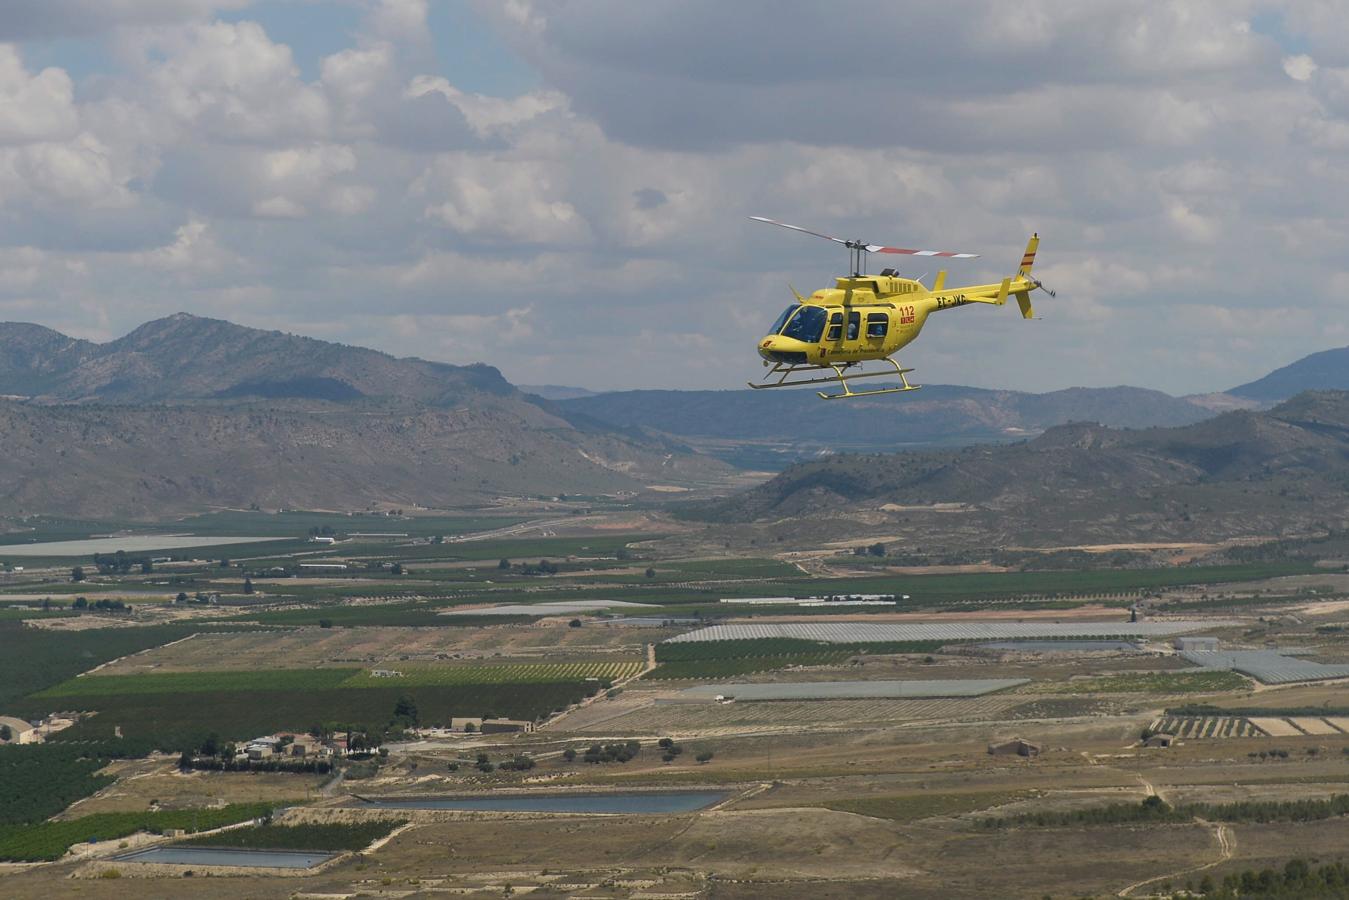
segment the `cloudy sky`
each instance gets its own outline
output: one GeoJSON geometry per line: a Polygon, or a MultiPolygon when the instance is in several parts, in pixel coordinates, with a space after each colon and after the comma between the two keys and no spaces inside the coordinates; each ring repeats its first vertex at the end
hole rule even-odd
{"type": "Polygon", "coordinates": [[[1010,273],[1031,230],[1043,236],[1037,270],[1060,297],[1037,299],[1042,321],[1022,322],[1013,307],[960,309],[937,315],[901,359],[925,381],[1036,389],[1132,383],[1184,394],[1232,387],[1310,352],[1349,343],[1349,12],[1341,2],[948,0],[944,3],[655,0],[8,0],[0,20],[0,319],[30,321],[101,341],[178,310],[447,361],[494,363],[516,382],[618,387],[731,388],[761,374],[753,344],[797,288],[821,287],[846,267],[846,254],[829,244],[745,220],[761,214],[868,241],[978,251],[980,260],[952,263],[949,280],[989,281],[1010,273]]]}

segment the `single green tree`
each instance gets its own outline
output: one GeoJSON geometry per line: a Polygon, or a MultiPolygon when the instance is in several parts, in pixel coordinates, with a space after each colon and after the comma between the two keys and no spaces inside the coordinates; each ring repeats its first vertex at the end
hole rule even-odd
{"type": "Polygon", "coordinates": [[[71,571],[71,582],[82,582],[86,578],[84,570],[82,566],[74,566],[71,571]]]}
{"type": "Polygon", "coordinates": [[[245,577],[243,585],[243,594],[250,595],[254,593],[254,587],[249,577],[245,577]]]}

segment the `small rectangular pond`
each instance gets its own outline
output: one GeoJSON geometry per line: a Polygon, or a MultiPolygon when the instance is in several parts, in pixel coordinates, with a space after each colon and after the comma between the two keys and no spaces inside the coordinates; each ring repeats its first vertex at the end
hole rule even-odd
{"type": "Polygon", "coordinates": [[[225,536],[207,537],[183,535],[126,535],[74,540],[0,545],[0,557],[61,557],[91,555],[95,553],[114,553],[120,550],[129,553],[142,553],[152,551],[166,551],[282,541],[290,539],[274,537],[225,536]]]}
{"type": "Polygon", "coordinates": [[[175,846],[158,846],[117,856],[114,860],[122,862],[262,868],[306,869],[320,864],[334,857],[337,853],[321,851],[265,850],[175,846]]]}
{"type": "Polygon", "coordinates": [[[703,791],[609,793],[599,794],[502,794],[494,796],[454,797],[379,798],[360,801],[363,808],[445,810],[501,812],[585,813],[600,814],[668,814],[692,812],[712,805],[730,796],[726,791],[703,791]]]}

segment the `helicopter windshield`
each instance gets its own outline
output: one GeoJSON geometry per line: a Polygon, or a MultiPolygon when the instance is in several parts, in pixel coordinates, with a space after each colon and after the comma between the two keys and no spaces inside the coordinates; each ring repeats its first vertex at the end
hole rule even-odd
{"type": "Polygon", "coordinates": [[[778,334],[787,320],[791,315],[795,311],[799,308],[796,304],[786,308],[776,320],[768,332],[770,334],[778,334]]]}
{"type": "Polygon", "coordinates": [[[779,332],[782,336],[795,339],[807,343],[815,343],[819,341],[822,335],[826,322],[827,315],[825,310],[819,307],[801,305],[797,307],[797,312],[779,332]]]}

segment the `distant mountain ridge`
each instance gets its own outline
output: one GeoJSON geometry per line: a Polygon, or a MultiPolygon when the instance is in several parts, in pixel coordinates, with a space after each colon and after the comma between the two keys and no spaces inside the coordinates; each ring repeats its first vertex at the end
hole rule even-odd
{"type": "Polygon", "coordinates": [[[953,452],[845,455],[792,467],[765,484],[726,499],[690,508],[689,515],[725,523],[772,523],[810,533],[837,533],[861,523],[904,536],[908,530],[915,548],[983,542],[985,546],[1026,546],[1027,542],[1106,543],[1299,534],[1349,527],[1349,392],[1307,392],[1267,412],[1235,411],[1183,427],[1125,430],[1081,423],[1053,427],[1032,441],[1008,446],[972,446],[953,452]]]}
{"type": "Polygon", "coordinates": [[[0,323],[0,394],[24,399],[0,400],[0,508],[7,514],[50,513],[112,518],[153,518],[216,507],[358,508],[379,503],[463,506],[511,496],[640,491],[649,484],[697,486],[720,483],[728,467],[666,439],[562,414],[547,401],[522,393],[490,366],[436,363],[178,313],[143,325],[122,338],[102,344],[75,339],[37,325],[0,323]]]}
{"type": "Polygon", "coordinates": [[[1071,388],[1042,393],[930,384],[917,393],[821,403],[812,391],[628,391],[577,396],[556,395],[558,408],[569,414],[582,414],[590,420],[672,436],[728,460],[774,468],[834,451],[885,451],[903,448],[1018,440],[1070,422],[1089,422],[1115,428],[1171,427],[1196,423],[1233,409],[1268,407],[1304,391],[1349,389],[1349,347],[1313,354],[1252,383],[1224,392],[1183,398],[1137,387],[1071,388]]]}
{"type": "Polygon", "coordinates": [[[1275,403],[1309,390],[1349,390],[1349,346],[1314,353],[1288,365],[1275,370],[1262,378],[1231,389],[1225,393],[1267,404],[1275,403]]]}
{"type": "Polygon", "coordinates": [[[123,337],[103,344],[70,338],[50,329],[22,323],[0,323],[0,394],[19,395],[50,403],[112,402],[119,403],[158,403],[258,397],[347,401],[362,398],[396,398],[434,405],[453,404],[474,393],[509,395],[516,391],[495,368],[480,364],[458,366],[410,358],[396,358],[382,352],[278,332],[249,328],[224,321],[181,313],[146,323],[123,337]]]}

